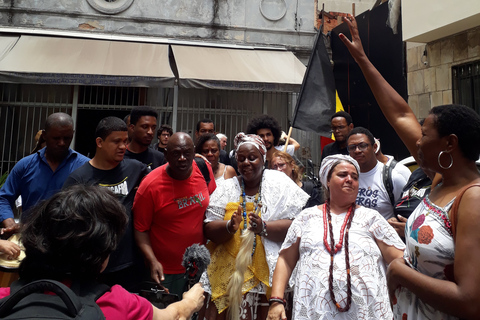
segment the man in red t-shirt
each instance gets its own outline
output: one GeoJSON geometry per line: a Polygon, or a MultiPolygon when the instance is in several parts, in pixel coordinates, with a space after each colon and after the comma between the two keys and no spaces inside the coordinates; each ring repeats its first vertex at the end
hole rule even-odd
{"type": "Polygon", "coordinates": [[[165,286],[173,293],[181,295],[187,289],[187,281],[184,277],[185,270],[181,264],[185,249],[195,243],[204,243],[203,225],[204,215],[209,202],[209,195],[215,190],[216,186],[211,166],[207,164],[210,177],[210,182],[208,186],[202,173],[193,159],[195,155],[193,142],[188,134],[180,132],[173,135],[168,142],[166,150],[166,158],[168,163],[154,170],[142,181],[136,194],[133,207],[134,215],[135,239],[144,256],[151,271],[151,278],[158,283],[163,280],[165,286]]]}

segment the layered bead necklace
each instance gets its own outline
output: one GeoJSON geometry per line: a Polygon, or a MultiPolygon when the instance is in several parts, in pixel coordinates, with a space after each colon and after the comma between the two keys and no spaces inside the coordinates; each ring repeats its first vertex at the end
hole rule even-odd
{"type": "MultiPolygon", "coordinates": [[[[243,177],[242,179],[241,188],[242,193],[242,197],[241,200],[243,212],[242,213],[243,218],[244,226],[242,233],[243,234],[248,229],[247,222],[246,198],[245,187],[243,177]]],[[[258,189],[258,190],[255,196],[254,203],[254,213],[258,215],[260,218],[261,214],[261,209],[262,205],[261,196],[261,182],[263,178],[263,175],[258,189]]],[[[256,247],[256,237],[254,234],[254,240],[251,257],[252,256],[253,257],[256,247]]]]}
{"type": "Polygon", "coordinates": [[[334,240],[330,209],[330,202],[328,199],[323,206],[324,236],[324,244],[331,257],[329,272],[329,290],[331,299],[337,308],[339,312],[347,312],[350,308],[352,299],[351,282],[348,244],[349,230],[354,216],[355,202],[351,205],[344,219],[340,232],[340,237],[339,241],[335,246],[334,240]],[[336,300],[333,288],[333,273],[334,255],[342,249],[344,234],[345,236],[345,262],[347,270],[347,299],[345,307],[342,308],[336,300]],[[327,240],[327,233],[330,233],[330,245],[327,240]]]}

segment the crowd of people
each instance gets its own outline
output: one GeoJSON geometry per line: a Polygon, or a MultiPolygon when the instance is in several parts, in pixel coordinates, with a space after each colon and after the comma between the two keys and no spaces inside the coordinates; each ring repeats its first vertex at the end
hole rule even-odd
{"type": "Polygon", "coordinates": [[[125,119],[110,116],[99,121],[95,134],[96,153],[91,160],[69,148],[74,133],[72,117],[62,112],[48,116],[35,151],[16,164],[0,191],[1,251],[8,259],[16,259],[24,249],[26,254],[19,267],[20,280],[10,288],[0,288],[0,298],[6,299],[18,290],[19,285],[42,279],[52,279],[69,286],[80,295],[102,283],[109,288],[96,298],[96,303],[107,319],[187,319],[196,311],[199,319],[270,319],[474,319],[479,313],[480,275],[476,270],[480,220],[474,206],[480,199],[480,176],[475,163],[480,154],[480,117],[469,107],[454,105],[434,107],[421,125],[407,104],[383,78],[367,58],[362,46],[355,19],[350,16],[345,19],[352,39],[340,34],[341,39],[362,71],[384,114],[420,167],[413,172],[380,150],[380,141],[368,129],[354,125],[352,117],[345,111],[334,113],[330,120],[335,142],[323,148],[318,184],[304,178],[304,168],[294,155],[301,145],[290,137],[288,145],[280,145],[282,130],[277,120],[268,114],[252,118],[245,129],[234,137],[232,151],[226,150],[228,137],[216,131],[214,122],[207,118],[197,121],[194,138],[165,124],[157,129],[158,115],[151,107],[135,107],[125,119]],[[182,261],[185,250],[193,244],[206,244],[212,259],[199,284],[190,286],[182,261]],[[137,294],[144,280],[161,284],[181,299],[161,311],[137,294]],[[22,200],[21,220],[14,220],[13,208],[20,195],[22,200]],[[21,246],[4,239],[18,231],[21,235],[21,246]]]}

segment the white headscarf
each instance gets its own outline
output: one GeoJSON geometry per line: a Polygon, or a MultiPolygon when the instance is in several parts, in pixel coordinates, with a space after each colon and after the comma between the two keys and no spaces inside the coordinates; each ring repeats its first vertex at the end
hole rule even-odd
{"type": "Polygon", "coordinates": [[[360,173],[360,168],[357,161],[351,157],[347,155],[339,154],[328,156],[322,161],[321,166],[319,173],[320,180],[322,184],[326,189],[327,185],[327,181],[328,175],[332,168],[334,164],[338,162],[339,161],[346,161],[354,165],[357,171],[357,173],[360,173]]]}

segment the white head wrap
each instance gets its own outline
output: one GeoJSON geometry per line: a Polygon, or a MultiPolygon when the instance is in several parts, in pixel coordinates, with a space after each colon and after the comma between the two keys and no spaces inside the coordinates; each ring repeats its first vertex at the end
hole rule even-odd
{"type": "Polygon", "coordinates": [[[347,155],[339,154],[328,156],[322,161],[321,166],[319,173],[320,181],[325,188],[327,188],[327,180],[329,172],[332,170],[333,165],[339,161],[346,161],[354,165],[357,171],[357,173],[360,173],[360,168],[357,161],[351,157],[347,155]]]}

